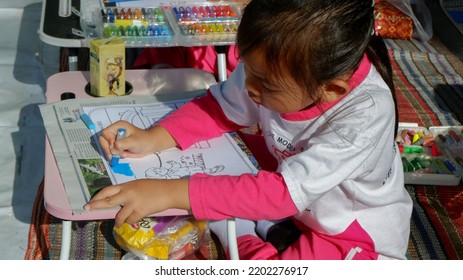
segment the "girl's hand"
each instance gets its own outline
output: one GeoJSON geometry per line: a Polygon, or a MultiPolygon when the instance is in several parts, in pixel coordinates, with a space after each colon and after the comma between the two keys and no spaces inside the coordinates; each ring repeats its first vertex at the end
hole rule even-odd
{"type": "Polygon", "coordinates": [[[124,223],[132,224],[137,222],[141,219],[150,215],[156,213],[172,208],[176,208],[190,210],[188,190],[188,179],[165,180],[151,179],[141,179],[118,185],[110,186],[103,189],[94,196],[89,203],[84,206],[84,210],[90,210],[112,208],[118,206],[122,207],[117,214],[115,218],[115,223],[118,228],[124,223]]]}
{"type": "Polygon", "coordinates": [[[107,159],[110,160],[113,154],[119,154],[122,158],[129,157],[142,157],[148,154],[159,151],[176,146],[176,142],[168,132],[163,127],[155,126],[147,130],[141,129],[125,121],[118,121],[102,130],[99,139],[100,144],[107,159]],[[126,137],[115,142],[118,128],[122,128],[126,129],[126,137]]]}

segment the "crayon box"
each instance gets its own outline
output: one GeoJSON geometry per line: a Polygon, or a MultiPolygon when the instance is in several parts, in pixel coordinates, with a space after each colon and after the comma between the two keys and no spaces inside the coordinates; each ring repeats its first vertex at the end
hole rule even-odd
{"type": "Polygon", "coordinates": [[[121,96],[126,94],[125,85],[125,42],[119,38],[113,38],[94,39],[90,41],[90,77],[91,95],[100,97],[113,96],[121,96]]]}
{"type": "Polygon", "coordinates": [[[459,126],[436,126],[427,128],[418,126],[416,123],[400,123],[397,137],[396,139],[401,155],[404,173],[405,184],[441,185],[452,186],[459,185],[463,180],[463,127],[459,126]]]}

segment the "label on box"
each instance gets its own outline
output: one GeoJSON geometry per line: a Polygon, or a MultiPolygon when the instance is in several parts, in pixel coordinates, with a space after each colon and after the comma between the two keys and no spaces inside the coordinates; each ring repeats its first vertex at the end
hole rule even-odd
{"type": "Polygon", "coordinates": [[[126,94],[125,85],[125,42],[118,38],[104,39],[95,39],[90,41],[90,75],[91,95],[100,97],[113,96],[121,96],[126,94]]]}

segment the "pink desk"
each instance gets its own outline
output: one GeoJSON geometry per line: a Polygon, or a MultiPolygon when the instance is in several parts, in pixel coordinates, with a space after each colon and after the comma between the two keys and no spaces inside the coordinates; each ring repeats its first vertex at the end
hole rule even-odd
{"type": "MultiPolygon", "coordinates": [[[[69,259],[72,220],[73,221],[82,220],[94,220],[113,219],[117,211],[109,211],[89,212],[82,214],[74,215],[66,194],[50,144],[47,138],[46,144],[44,189],[44,199],[45,209],[52,215],[63,220],[63,226],[62,243],[60,259],[69,259]]],[[[214,76],[207,72],[195,69],[159,69],[155,70],[128,70],[126,74],[126,80],[133,85],[133,95],[141,95],[166,94],[176,92],[189,91],[208,88],[211,85],[216,83],[214,76]]],[[[85,86],[89,80],[89,72],[72,71],[59,73],[52,76],[47,80],[47,89],[46,93],[47,103],[60,101],[60,97],[63,92],[73,92],[77,98],[94,98],[85,92],[85,86]]],[[[172,215],[182,215],[189,214],[185,210],[171,209],[157,214],[165,216],[172,215]]]]}

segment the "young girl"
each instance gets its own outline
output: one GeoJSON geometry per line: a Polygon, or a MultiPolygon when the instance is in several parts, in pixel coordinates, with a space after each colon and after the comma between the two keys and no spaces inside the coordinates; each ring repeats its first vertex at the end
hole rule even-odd
{"type": "Polygon", "coordinates": [[[146,216],[170,208],[190,209],[197,219],[220,220],[235,217],[245,219],[237,221],[238,243],[240,259],[404,259],[408,242],[412,202],[404,187],[402,166],[399,152],[395,143],[396,117],[392,76],[386,48],[381,38],[375,34],[372,0],[252,0],[245,8],[237,35],[237,44],[242,62],[227,81],[210,88],[209,94],[187,104],[155,126],[144,131],[121,121],[103,130],[100,141],[106,155],[120,153],[124,157],[138,157],[175,146],[185,148],[198,141],[259,123],[262,129],[262,143],[249,146],[265,168],[256,175],[248,174],[233,176],[197,174],[188,179],[157,180],[143,179],[105,188],[85,206],[86,210],[122,206],[116,217],[116,227],[124,222],[133,223],[146,216]],[[290,216],[304,233],[280,255],[272,245],[256,236],[252,220],[279,219],[290,216]],[[127,137],[115,142],[118,127],[127,128],[127,137]]]}

